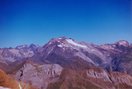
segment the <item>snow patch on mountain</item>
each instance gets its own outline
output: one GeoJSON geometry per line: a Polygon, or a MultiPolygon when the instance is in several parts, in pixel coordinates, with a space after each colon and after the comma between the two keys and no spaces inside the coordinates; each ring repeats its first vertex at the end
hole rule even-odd
{"type": "Polygon", "coordinates": [[[62,48],[63,47],[60,43],[58,46],[58,47],[62,48]]]}
{"type": "Polygon", "coordinates": [[[70,39],[66,39],[67,42],[75,46],[82,47],[83,48],[87,48],[87,46],[77,43],[70,39]]]}

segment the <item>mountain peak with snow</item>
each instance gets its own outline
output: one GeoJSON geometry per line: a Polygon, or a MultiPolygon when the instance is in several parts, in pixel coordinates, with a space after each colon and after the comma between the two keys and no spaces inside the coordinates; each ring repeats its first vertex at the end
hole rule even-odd
{"type": "Polygon", "coordinates": [[[129,46],[129,42],[125,40],[121,40],[115,43],[119,46],[129,47],[127,46],[129,46]]]}
{"type": "Polygon", "coordinates": [[[87,48],[87,45],[81,43],[74,40],[75,39],[64,37],[58,37],[60,38],[55,38],[51,39],[48,43],[48,45],[55,45],[59,47],[72,47],[83,48],[87,48]]]}

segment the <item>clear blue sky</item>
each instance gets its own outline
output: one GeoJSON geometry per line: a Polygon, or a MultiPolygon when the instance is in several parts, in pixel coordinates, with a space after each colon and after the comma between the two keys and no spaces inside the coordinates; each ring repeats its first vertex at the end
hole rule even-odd
{"type": "Polygon", "coordinates": [[[90,42],[98,44],[116,42],[114,41],[123,40],[121,39],[127,40],[132,43],[132,22],[131,24],[132,18],[132,4],[131,0],[0,0],[0,47],[11,47],[9,46],[15,47],[16,45],[27,44],[32,44],[30,43],[38,44],[42,45],[52,38],[57,37],[64,36],[73,38],[77,40],[82,41],[90,42]]]}

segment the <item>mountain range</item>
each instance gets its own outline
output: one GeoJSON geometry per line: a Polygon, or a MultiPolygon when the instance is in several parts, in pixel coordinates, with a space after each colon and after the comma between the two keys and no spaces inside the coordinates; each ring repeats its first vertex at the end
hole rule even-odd
{"type": "Polygon", "coordinates": [[[121,40],[117,42],[109,44],[98,45],[90,43],[84,42],[79,42],[71,38],[64,37],[60,37],[58,38],[54,38],[49,41],[49,42],[42,46],[34,45],[36,44],[26,45],[21,45],[14,48],[0,48],[0,89],[132,89],[132,44],[124,40],[121,40]]]}

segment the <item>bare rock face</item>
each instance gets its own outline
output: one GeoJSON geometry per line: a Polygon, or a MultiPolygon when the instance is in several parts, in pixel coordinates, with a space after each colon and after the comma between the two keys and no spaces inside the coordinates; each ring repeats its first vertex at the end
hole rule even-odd
{"type": "Polygon", "coordinates": [[[101,85],[99,86],[103,88],[101,89],[105,88],[103,89],[131,89],[132,87],[132,76],[129,75],[125,73],[113,72],[109,72],[109,73],[106,71],[102,69],[93,69],[95,70],[91,69],[89,70],[87,70],[87,77],[90,77],[91,81],[94,81],[95,83],[101,85]]]}
{"type": "Polygon", "coordinates": [[[16,74],[16,78],[17,80],[22,81],[26,83],[28,83],[38,88],[39,89],[46,89],[48,84],[52,82],[57,80],[59,76],[60,75],[63,68],[60,66],[56,64],[46,64],[40,65],[32,63],[26,63],[16,74]]]}
{"type": "Polygon", "coordinates": [[[120,89],[126,89],[128,86],[128,89],[131,89],[132,87],[132,76],[129,75],[124,73],[116,72],[111,72],[110,74],[112,82],[116,85],[115,86],[119,88],[120,89]]]}
{"type": "Polygon", "coordinates": [[[132,76],[122,73],[115,72],[113,73],[114,72],[109,73],[102,69],[96,68],[92,68],[94,69],[82,70],[78,71],[72,70],[64,70],[61,75],[58,81],[50,83],[48,86],[48,89],[132,89],[132,76]]]}
{"type": "Polygon", "coordinates": [[[86,72],[88,77],[99,79],[102,79],[104,81],[110,81],[108,73],[104,70],[102,69],[97,69],[99,68],[95,69],[91,68],[93,69],[86,70],[88,71],[86,72]]]}

